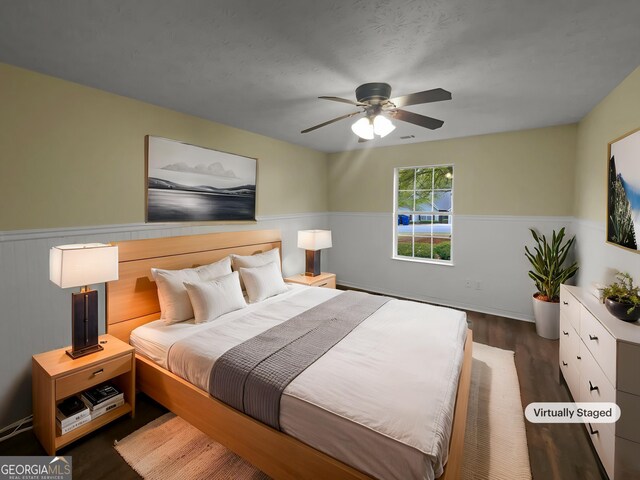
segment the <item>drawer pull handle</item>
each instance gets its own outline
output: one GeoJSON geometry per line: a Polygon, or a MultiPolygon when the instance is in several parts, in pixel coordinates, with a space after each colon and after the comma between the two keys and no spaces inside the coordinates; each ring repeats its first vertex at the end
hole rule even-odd
{"type": "Polygon", "coordinates": [[[577,356],[575,357],[579,360],[581,360],[581,356],[577,356]]]}
{"type": "Polygon", "coordinates": [[[569,334],[569,333],[563,330],[563,332],[562,330],[563,335],[568,336],[569,334]]]}
{"type": "Polygon", "coordinates": [[[599,387],[597,386],[593,386],[592,382],[589,379],[589,383],[590,391],[598,390],[597,391],[599,392],[599,387]]]}
{"type": "Polygon", "coordinates": [[[317,285],[320,287],[323,287],[327,285],[329,283],[327,282],[317,285]]]}
{"type": "Polygon", "coordinates": [[[569,305],[569,303],[565,301],[563,301],[564,306],[565,305],[569,305]]]}
{"type": "Polygon", "coordinates": [[[563,361],[562,362],[563,366],[568,366],[568,363],[567,363],[563,361]]]}
{"type": "Polygon", "coordinates": [[[589,339],[592,340],[597,341],[598,339],[598,337],[596,336],[592,336],[590,333],[589,335],[589,339]]]}
{"type": "Polygon", "coordinates": [[[593,430],[592,426],[590,425],[592,424],[588,424],[590,433],[592,435],[596,435],[600,432],[597,430],[593,430]]]}
{"type": "Polygon", "coordinates": [[[94,372],[93,372],[92,376],[96,376],[100,375],[104,373],[104,369],[99,369],[101,370],[98,370],[94,372]]]}

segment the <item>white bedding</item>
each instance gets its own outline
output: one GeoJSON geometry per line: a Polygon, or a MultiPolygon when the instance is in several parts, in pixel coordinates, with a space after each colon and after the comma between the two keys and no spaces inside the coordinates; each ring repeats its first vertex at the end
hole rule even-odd
{"type": "MultiPolygon", "coordinates": [[[[372,476],[387,479],[431,479],[440,475],[446,460],[458,379],[462,361],[464,340],[466,333],[466,315],[461,311],[398,300],[391,300],[356,328],[338,344],[301,374],[286,388],[282,397],[280,423],[284,432],[372,476]]],[[[216,359],[232,347],[340,293],[336,290],[295,285],[287,292],[241,310],[224,315],[210,323],[195,325],[193,321],[170,325],[154,321],[132,331],[131,340],[137,351],[207,392],[210,372],[216,359]]]]}

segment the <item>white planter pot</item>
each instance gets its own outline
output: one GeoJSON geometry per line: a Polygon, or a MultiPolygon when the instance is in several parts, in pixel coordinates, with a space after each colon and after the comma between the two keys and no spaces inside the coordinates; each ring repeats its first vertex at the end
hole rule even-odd
{"type": "Polygon", "coordinates": [[[541,337],[554,340],[559,338],[559,327],[560,307],[560,303],[547,302],[539,300],[534,296],[533,299],[533,307],[537,334],[541,337]]]}

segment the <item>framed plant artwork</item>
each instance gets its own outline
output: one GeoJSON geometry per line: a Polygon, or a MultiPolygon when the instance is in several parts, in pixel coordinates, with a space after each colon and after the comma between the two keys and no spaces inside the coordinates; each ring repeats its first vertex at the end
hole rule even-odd
{"type": "Polygon", "coordinates": [[[256,197],[257,159],[227,153],[155,136],[145,136],[146,175],[146,222],[255,221],[256,197]]]}
{"type": "Polygon", "coordinates": [[[607,242],[637,252],[639,251],[640,235],[640,129],[636,129],[609,143],[608,154],[607,201],[607,242]]]}

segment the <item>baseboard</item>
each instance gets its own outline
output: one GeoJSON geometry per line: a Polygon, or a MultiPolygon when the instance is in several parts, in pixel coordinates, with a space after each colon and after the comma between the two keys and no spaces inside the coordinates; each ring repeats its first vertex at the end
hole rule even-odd
{"type": "Polygon", "coordinates": [[[401,292],[386,290],[382,290],[368,286],[351,282],[340,281],[337,288],[342,287],[352,288],[365,291],[369,293],[394,296],[402,299],[432,304],[434,305],[469,311],[486,314],[499,316],[519,321],[523,321],[531,323],[536,322],[533,318],[520,313],[502,309],[491,309],[464,302],[453,303],[439,298],[426,296],[422,298],[413,297],[401,292]]]}

